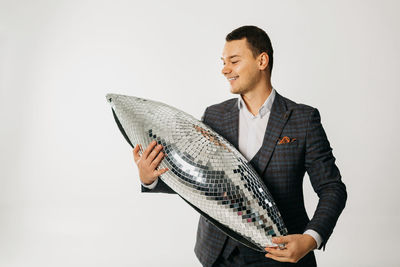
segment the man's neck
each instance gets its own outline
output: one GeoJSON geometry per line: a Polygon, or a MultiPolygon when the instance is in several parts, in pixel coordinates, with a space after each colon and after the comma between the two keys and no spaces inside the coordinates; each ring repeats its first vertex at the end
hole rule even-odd
{"type": "Polygon", "coordinates": [[[260,87],[258,88],[254,88],[254,90],[251,90],[241,95],[249,111],[255,116],[257,115],[261,107],[269,96],[272,90],[272,86],[270,83],[265,86],[260,87]]]}

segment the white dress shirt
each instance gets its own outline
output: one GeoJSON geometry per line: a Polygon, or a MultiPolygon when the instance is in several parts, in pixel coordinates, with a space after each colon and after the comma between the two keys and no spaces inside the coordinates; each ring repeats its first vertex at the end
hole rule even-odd
{"type": "MultiPolygon", "coordinates": [[[[249,162],[261,148],[266,130],[272,107],[275,97],[276,93],[273,87],[270,94],[264,103],[260,108],[258,114],[254,116],[248,109],[241,95],[240,94],[238,100],[239,118],[239,150],[249,162]]],[[[317,248],[319,248],[322,242],[322,238],[316,231],[309,229],[304,232],[304,234],[307,234],[314,238],[317,244],[317,248]]],[[[142,184],[145,188],[153,189],[157,185],[158,179],[149,185],[142,184]]]]}
{"type": "Polygon", "coordinates": [[[248,109],[241,95],[240,94],[238,100],[239,118],[239,150],[245,157],[249,162],[260,149],[262,145],[272,106],[273,102],[275,98],[275,91],[276,90],[272,89],[271,93],[264,103],[260,108],[257,115],[253,115],[248,109]]]}

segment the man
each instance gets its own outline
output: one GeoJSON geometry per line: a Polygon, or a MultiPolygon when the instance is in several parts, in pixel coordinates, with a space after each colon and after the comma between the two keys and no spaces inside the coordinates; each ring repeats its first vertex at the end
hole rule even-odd
{"type": "MultiPolygon", "coordinates": [[[[321,124],[318,110],[309,106],[296,103],[282,96],[272,87],[270,79],[273,65],[273,49],[268,35],[262,30],[254,26],[242,26],[227,35],[222,57],[223,65],[222,73],[230,83],[232,93],[240,96],[207,108],[203,117],[203,121],[239,149],[258,173],[270,191],[280,211],[289,233],[287,236],[273,238],[275,244],[284,244],[284,249],[265,247],[266,253],[257,252],[228,237],[201,215],[199,222],[195,252],[203,266],[285,266],[290,263],[296,263],[296,266],[316,266],[313,249],[324,247],[332,232],[338,218],[345,205],[347,194],[325,133],[321,124]],[[305,212],[302,187],[305,170],[309,175],[312,185],[319,198],[319,203],[311,221],[305,212]]],[[[173,193],[171,189],[158,177],[168,169],[156,170],[163,157],[162,147],[153,142],[146,149],[140,157],[138,145],[134,149],[134,159],[137,164],[143,192],[160,192],[173,193]]]]}

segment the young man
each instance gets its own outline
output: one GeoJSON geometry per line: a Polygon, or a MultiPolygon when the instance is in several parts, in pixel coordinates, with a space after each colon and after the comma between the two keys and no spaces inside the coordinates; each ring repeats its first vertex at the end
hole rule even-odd
{"type": "MultiPolygon", "coordinates": [[[[272,87],[270,79],[273,65],[273,50],[269,37],[263,30],[253,26],[242,26],[227,35],[222,57],[223,65],[222,73],[231,85],[231,92],[239,97],[208,107],[203,117],[203,121],[239,149],[258,173],[270,191],[280,211],[289,233],[287,236],[274,238],[273,243],[284,244],[284,249],[265,247],[265,253],[257,252],[229,238],[202,216],[199,222],[195,252],[203,266],[286,266],[286,262],[296,263],[296,266],[316,266],[313,249],[324,247],[332,232],[338,218],[345,205],[347,194],[325,133],[321,124],[318,110],[309,106],[296,103],[282,96],[272,87]],[[308,218],[304,205],[302,186],[305,171],[307,171],[313,187],[319,198],[319,203],[312,219],[308,218]]],[[[158,177],[168,169],[156,170],[163,157],[162,147],[154,142],[149,145],[140,157],[138,145],[134,149],[134,158],[139,170],[143,192],[159,192],[174,193],[158,177]]]]}

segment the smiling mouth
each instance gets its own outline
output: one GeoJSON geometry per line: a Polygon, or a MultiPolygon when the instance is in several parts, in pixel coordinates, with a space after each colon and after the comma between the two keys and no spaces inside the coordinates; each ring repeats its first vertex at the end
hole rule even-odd
{"type": "Polygon", "coordinates": [[[228,78],[228,81],[236,80],[239,76],[235,76],[235,77],[228,78]]]}

